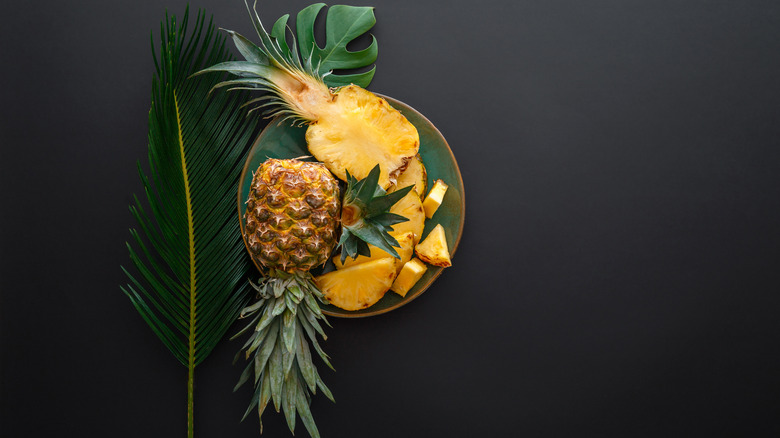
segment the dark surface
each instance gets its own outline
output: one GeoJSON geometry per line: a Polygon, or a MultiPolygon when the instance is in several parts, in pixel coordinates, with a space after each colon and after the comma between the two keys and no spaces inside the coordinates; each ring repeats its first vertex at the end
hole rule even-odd
{"type": "MultiPolygon", "coordinates": [[[[551,436],[748,436],[780,434],[780,230],[780,6],[777,2],[677,1],[485,1],[445,2],[377,1],[378,72],[370,89],[404,101],[428,116],[445,135],[459,161],[466,187],[467,225],[454,264],[421,299],[388,314],[361,320],[334,320],[325,346],[338,372],[321,370],[338,403],[317,396],[312,407],[323,437],[551,436]]],[[[151,333],[119,289],[131,218],[126,207],[140,187],[134,162],[145,155],[152,63],[148,32],[157,30],[166,8],[180,16],[184,1],[161,2],[19,2],[4,11],[0,35],[4,65],[0,72],[0,180],[4,195],[0,217],[0,435],[7,437],[89,436],[185,436],[186,371],[151,333]]],[[[258,437],[257,417],[239,423],[250,392],[230,393],[241,367],[229,365],[239,343],[225,341],[196,371],[196,434],[200,437],[258,437]]],[[[242,1],[192,3],[214,14],[218,25],[252,35],[242,1]]],[[[309,4],[303,1],[261,3],[266,22],[309,4]]],[[[290,436],[281,415],[265,414],[265,437],[290,436]]],[[[296,436],[308,436],[299,423],[296,436]]]]}

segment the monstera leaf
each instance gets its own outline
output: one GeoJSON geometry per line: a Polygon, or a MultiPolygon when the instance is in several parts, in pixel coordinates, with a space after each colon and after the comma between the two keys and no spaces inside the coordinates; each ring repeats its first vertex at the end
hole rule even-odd
{"type": "MultiPolygon", "coordinates": [[[[326,38],[324,48],[318,45],[314,35],[314,26],[320,11],[326,6],[322,2],[308,6],[297,14],[296,27],[298,51],[305,61],[310,60],[313,65],[318,66],[317,73],[323,74],[336,70],[358,69],[368,67],[376,61],[378,52],[377,40],[371,35],[371,43],[367,48],[357,51],[348,50],[347,45],[370,30],[376,22],[372,7],[358,7],[343,5],[335,5],[328,8],[325,21],[326,38]]],[[[324,77],[325,84],[332,87],[355,84],[365,88],[370,84],[375,72],[375,66],[368,71],[351,74],[331,73],[324,77]]],[[[271,35],[289,55],[290,51],[286,41],[289,15],[283,15],[273,26],[271,35]]]]}
{"type": "Polygon", "coordinates": [[[242,167],[256,130],[256,118],[250,118],[240,104],[246,99],[239,93],[218,93],[206,99],[208,92],[221,78],[217,75],[190,77],[192,73],[206,66],[232,59],[225,45],[225,39],[211,23],[206,25],[204,12],[199,13],[193,30],[187,38],[189,13],[185,12],[184,19],[178,25],[175,17],[166,18],[162,30],[159,59],[155,56],[156,73],[153,79],[151,108],[149,114],[148,156],[150,177],[138,165],[145,192],[146,203],[137,198],[130,209],[141,230],[131,229],[132,243],[126,244],[137,274],[123,268],[130,282],[121,288],[153,331],[178,360],[188,369],[188,437],[193,437],[193,420],[194,368],[206,358],[223,336],[249,298],[247,276],[253,267],[244,247],[236,214],[236,193],[242,167]]]}

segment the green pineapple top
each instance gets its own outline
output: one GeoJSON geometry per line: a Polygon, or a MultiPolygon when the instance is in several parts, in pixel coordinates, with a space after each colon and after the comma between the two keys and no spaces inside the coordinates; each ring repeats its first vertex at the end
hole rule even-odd
{"type": "Polygon", "coordinates": [[[408,186],[388,194],[378,183],[380,172],[380,166],[376,165],[365,179],[359,181],[347,172],[347,186],[342,205],[342,234],[337,246],[342,247],[341,258],[342,264],[348,255],[354,259],[359,255],[370,256],[369,244],[374,245],[397,258],[401,258],[393,247],[401,247],[396,239],[389,234],[393,229],[392,225],[408,221],[406,217],[388,212],[391,207],[413,189],[414,185],[408,186]]]}

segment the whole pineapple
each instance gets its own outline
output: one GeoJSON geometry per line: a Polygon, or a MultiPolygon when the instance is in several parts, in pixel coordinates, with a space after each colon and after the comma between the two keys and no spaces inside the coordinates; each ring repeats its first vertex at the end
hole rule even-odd
{"type": "Polygon", "coordinates": [[[251,333],[243,348],[243,355],[248,362],[235,389],[245,384],[254,373],[254,395],[244,417],[257,408],[260,418],[268,404],[272,402],[276,411],[284,410],[290,431],[294,430],[296,417],[300,418],[313,438],[320,437],[309,408],[311,397],[318,389],[333,401],[332,395],[321,379],[312,361],[311,346],[329,367],[329,359],[317,342],[317,335],[327,338],[319,321],[325,320],[318,303],[326,301],[308,270],[325,262],[335,247],[341,209],[338,183],[323,164],[296,160],[267,159],[254,173],[244,219],[244,238],[252,258],[268,272],[255,287],[257,300],[242,310],[241,319],[251,318],[250,323],[235,336],[251,333]]]}
{"type": "Polygon", "coordinates": [[[244,218],[245,223],[244,236],[251,255],[257,263],[267,268],[278,269],[289,272],[295,270],[307,271],[325,262],[335,245],[340,212],[340,197],[338,184],[326,167],[319,163],[291,160],[267,159],[254,174],[244,218]]]}

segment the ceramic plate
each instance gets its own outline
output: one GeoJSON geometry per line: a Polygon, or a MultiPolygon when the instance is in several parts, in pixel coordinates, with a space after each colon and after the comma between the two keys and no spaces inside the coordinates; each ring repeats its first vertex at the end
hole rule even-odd
{"type": "MultiPolygon", "coordinates": [[[[421,114],[409,106],[394,99],[382,96],[395,108],[401,112],[418,130],[420,139],[420,154],[427,171],[429,190],[436,179],[441,179],[449,185],[442,204],[431,219],[427,219],[423,239],[436,224],[441,223],[445,230],[451,255],[455,254],[463,229],[465,208],[462,178],[455,158],[446,141],[434,125],[421,114]]],[[[243,217],[252,179],[252,173],[268,158],[290,159],[309,155],[305,140],[305,127],[289,126],[289,122],[282,124],[276,119],[271,121],[257,138],[250,151],[241,176],[238,193],[238,212],[243,234],[243,217]]],[[[327,315],[339,317],[362,317],[376,315],[393,310],[415,299],[428,289],[445,268],[428,265],[426,273],[408,293],[404,298],[389,290],[381,300],[369,308],[357,311],[346,311],[330,305],[323,306],[323,310],[327,315]]]]}

